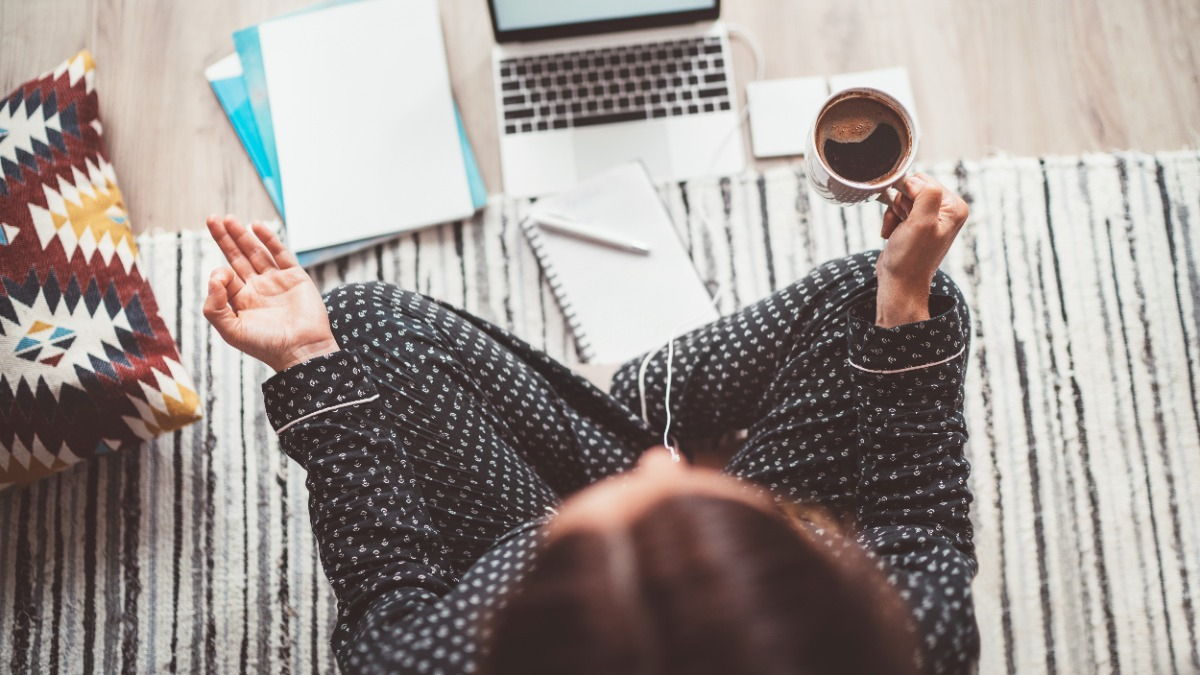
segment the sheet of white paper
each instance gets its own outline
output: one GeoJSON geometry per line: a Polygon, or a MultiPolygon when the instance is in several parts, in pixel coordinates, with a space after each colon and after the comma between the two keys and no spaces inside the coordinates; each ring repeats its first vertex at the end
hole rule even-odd
{"type": "Polygon", "coordinates": [[[397,232],[465,217],[474,212],[453,107],[437,0],[364,0],[263,23],[259,32],[277,145],[290,244],[296,251],[305,251],[378,235],[397,232]]]}
{"type": "Polygon", "coordinates": [[[790,78],[749,82],[746,87],[749,110],[753,150],[755,157],[761,158],[804,154],[807,135],[821,106],[828,94],[825,77],[816,77],[790,78]]]}
{"type": "Polygon", "coordinates": [[[531,241],[558,285],[565,314],[574,323],[584,359],[596,363],[622,363],[649,350],[664,346],[670,337],[715,320],[719,316],[674,227],[668,213],[642,164],[635,162],[616,167],[586,181],[561,194],[539,200],[530,210],[564,215],[617,236],[649,244],[651,254],[643,256],[528,227],[531,241]]]}
{"type": "Polygon", "coordinates": [[[888,68],[829,76],[830,94],[852,87],[871,87],[885,92],[893,96],[905,106],[919,126],[919,121],[916,108],[915,101],[906,67],[888,68]]]}

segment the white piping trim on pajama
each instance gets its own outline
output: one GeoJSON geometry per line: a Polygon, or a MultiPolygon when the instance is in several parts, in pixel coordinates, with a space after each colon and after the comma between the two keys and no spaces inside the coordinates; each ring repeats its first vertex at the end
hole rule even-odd
{"type": "Polygon", "coordinates": [[[281,434],[289,428],[300,422],[320,414],[348,406],[370,402],[379,398],[379,393],[370,397],[358,400],[345,402],[308,413],[288,423],[276,430],[277,435],[281,434]]]}
{"type": "Polygon", "coordinates": [[[874,374],[893,374],[922,369],[944,364],[949,362],[957,358],[964,353],[966,346],[964,345],[957,353],[945,359],[932,363],[893,370],[876,370],[867,368],[854,363],[848,359],[848,363],[853,367],[862,371],[874,374]]]}

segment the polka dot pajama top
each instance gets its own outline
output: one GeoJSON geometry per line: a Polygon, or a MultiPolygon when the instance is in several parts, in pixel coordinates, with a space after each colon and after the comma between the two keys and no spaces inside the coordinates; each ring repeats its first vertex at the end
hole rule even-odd
{"type": "MultiPolygon", "coordinates": [[[[504,330],[442,303],[377,282],[340,287],[326,297],[332,327],[342,350],[279,372],[263,385],[268,415],[286,453],[306,469],[310,514],[323,566],[338,599],[338,618],[331,643],[345,672],[466,673],[478,671],[489,618],[535,554],[540,527],[573,492],[634,465],[641,451],[660,442],[666,411],[666,348],[650,357],[645,390],[649,424],[641,419],[636,359],[619,369],[610,392],[601,391],[504,330]]],[[[979,641],[969,584],[976,570],[970,520],[963,394],[969,324],[964,301],[950,279],[938,273],[927,321],[885,330],[874,325],[875,252],[828,262],[788,288],[676,340],[671,389],[672,435],[682,442],[748,428],[748,438],[724,469],[730,475],[762,485],[778,500],[812,501],[856,522],[859,543],[871,553],[910,607],[921,646],[919,660],[926,673],[968,672],[976,659],[979,641]]]]}

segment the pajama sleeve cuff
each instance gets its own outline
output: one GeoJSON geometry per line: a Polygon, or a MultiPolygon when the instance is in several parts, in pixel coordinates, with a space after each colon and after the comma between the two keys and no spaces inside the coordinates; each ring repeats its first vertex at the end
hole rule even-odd
{"type": "Polygon", "coordinates": [[[367,370],[356,353],[343,350],[313,358],[275,374],[262,385],[267,416],[272,427],[278,434],[308,419],[338,408],[366,403],[378,399],[378,392],[368,376],[367,370]]]}
{"type": "Polygon", "coordinates": [[[880,374],[898,373],[944,364],[962,355],[966,347],[964,328],[967,322],[965,309],[953,298],[941,295],[932,295],[929,301],[930,319],[889,328],[875,325],[876,302],[872,300],[850,309],[849,336],[849,365],[863,371],[880,374]]]}

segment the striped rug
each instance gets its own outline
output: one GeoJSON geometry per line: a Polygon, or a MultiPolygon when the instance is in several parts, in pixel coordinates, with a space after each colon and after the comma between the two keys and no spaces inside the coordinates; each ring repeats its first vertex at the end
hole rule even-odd
{"type": "MultiPolygon", "coordinates": [[[[1200,589],[1200,382],[1200,154],[1099,154],[1080,158],[1004,159],[931,168],[970,200],[973,214],[945,265],[971,302],[975,335],[967,395],[980,572],[974,587],[983,640],[982,673],[1200,673],[1196,618],[1200,589]]],[[[332,597],[319,567],[308,522],[304,475],[281,454],[265,419],[259,387],[267,372],[225,346],[204,323],[199,309],[207,272],[219,263],[217,252],[196,233],[141,238],[145,268],[205,401],[204,421],[136,451],[99,459],[23,491],[0,494],[0,667],[19,672],[330,672],[336,668],[327,643],[333,612],[332,597]]],[[[731,311],[795,280],[824,259],[879,245],[879,207],[837,209],[812,197],[796,167],[756,175],[664,187],[663,194],[702,276],[722,283],[721,309],[731,311]]],[[[349,280],[385,279],[467,307],[569,361],[575,359],[571,337],[516,222],[525,205],[496,201],[477,218],[412,235],[317,270],[315,277],[325,290],[349,280]]]]}

